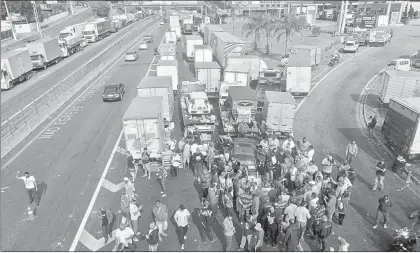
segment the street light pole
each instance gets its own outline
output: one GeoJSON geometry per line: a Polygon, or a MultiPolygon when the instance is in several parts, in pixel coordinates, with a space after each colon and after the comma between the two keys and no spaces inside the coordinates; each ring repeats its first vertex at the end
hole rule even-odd
{"type": "Polygon", "coordinates": [[[74,15],[73,2],[74,1],[69,1],[71,13],[71,15],[74,15]]]}
{"type": "Polygon", "coordinates": [[[41,29],[39,22],[38,11],[37,13],[36,2],[34,1],[32,1],[32,3],[34,11],[35,19],[37,27],[37,29],[40,34],[41,39],[43,39],[43,37],[41,29]]]}
{"type": "Polygon", "coordinates": [[[7,15],[8,18],[11,26],[12,31],[13,39],[16,40],[16,35],[12,21],[7,5],[6,0],[4,0],[4,3],[7,15]]]}

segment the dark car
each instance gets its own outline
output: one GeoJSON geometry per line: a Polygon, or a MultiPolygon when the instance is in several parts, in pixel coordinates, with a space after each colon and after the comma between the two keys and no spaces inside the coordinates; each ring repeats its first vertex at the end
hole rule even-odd
{"type": "Polygon", "coordinates": [[[149,43],[152,43],[153,41],[153,35],[147,34],[148,35],[144,35],[142,39],[143,40],[149,43]]]}
{"type": "Polygon", "coordinates": [[[105,86],[104,91],[102,97],[104,102],[109,101],[123,100],[122,99],[125,93],[125,88],[124,84],[120,83],[121,84],[110,84],[105,86]]]}

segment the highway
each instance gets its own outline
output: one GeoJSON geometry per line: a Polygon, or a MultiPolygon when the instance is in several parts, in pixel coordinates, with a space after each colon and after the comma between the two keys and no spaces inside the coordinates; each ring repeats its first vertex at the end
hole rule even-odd
{"type": "MultiPolygon", "coordinates": [[[[121,120],[123,114],[131,100],[136,94],[136,86],[146,72],[153,57],[153,48],[159,42],[154,42],[147,51],[141,51],[139,59],[135,62],[125,62],[121,59],[100,79],[86,91],[68,105],[68,109],[59,114],[57,119],[52,118],[52,125],[48,127],[48,132],[54,132],[48,138],[42,137],[35,139],[9,166],[2,168],[1,175],[2,194],[1,217],[1,249],[12,251],[68,251],[75,235],[115,142],[122,127],[121,120]],[[42,194],[40,205],[36,211],[38,218],[30,223],[24,221],[26,213],[27,197],[23,182],[14,178],[18,170],[30,172],[38,181],[39,194],[42,194]],[[127,86],[127,92],[122,102],[104,103],[101,98],[104,84],[122,82],[127,86]]],[[[158,25],[154,32],[156,38],[162,37],[166,27],[158,25]]],[[[59,80],[58,76],[61,72],[57,71],[45,85],[48,86],[54,80],[59,80]]],[[[139,35],[156,26],[157,22],[153,25],[149,25],[139,30],[139,35]]],[[[76,61],[80,64],[89,59],[87,55],[76,61]]],[[[103,44],[112,37],[98,43],[103,44]]],[[[131,29],[142,22],[128,27],[131,29]]]]}
{"type": "MultiPolygon", "coordinates": [[[[1,113],[4,120],[10,117],[19,110],[44,93],[59,82],[70,75],[73,72],[81,66],[99,54],[101,54],[99,57],[97,62],[104,62],[112,56],[118,48],[116,47],[109,50],[105,50],[119,39],[137,27],[148,24],[150,19],[143,19],[122,29],[116,33],[114,33],[100,41],[91,44],[83,51],[64,59],[57,64],[52,66],[45,71],[40,72],[41,75],[36,75],[26,82],[16,86],[13,90],[7,91],[1,93],[1,113]]],[[[134,33],[129,38],[130,41],[137,35],[134,33]]]]}
{"type": "MultiPolygon", "coordinates": [[[[300,139],[305,136],[315,147],[314,161],[319,165],[322,159],[330,152],[337,161],[342,162],[345,155],[345,148],[351,140],[355,140],[359,148],[359,154],[352,165],[355,169],[357,177],[343,227],[333,226],[334,236],[328,240],[328,246],[338,247],[337,235],[344,237],[350,245],[349,251],[387,251],[392,239],[393,229],[411,225],[412,221],[407,218],[409,213],[415,209],[420,208],[418,195],[405,186],[404,182],[389,169],[385,178],[385,190],[376,192],[369,191],[373,187],[375,172],[375,166],[379,158],[384,158],[389,164],[393,163],[389,156],[376,142],[367,140],[367,131],[362,128],[362,112],[359,97],[364,87],[372,77],[383,69],[387,63],[401,55],[410,55],[417,50],[420,40],[413,34],[420,34],[419,26],[405,26],[403,27],[394,27],[394,36],[391,43],[382,48],[373,48],[345,63],[327,76],[307,98],[297,112],[294,129],[296,138],[300,139]],[[374,223],[379,198],[385,194],[389,196],[393,204],[387,230],[380,225],[376,230],[371,229],[374,223]]],[[[310,239],[305,239],[312,251],[316,250],[316,242],[310,239]]],[[[335,170],[332,177],[335,178],[335,170]]]]}

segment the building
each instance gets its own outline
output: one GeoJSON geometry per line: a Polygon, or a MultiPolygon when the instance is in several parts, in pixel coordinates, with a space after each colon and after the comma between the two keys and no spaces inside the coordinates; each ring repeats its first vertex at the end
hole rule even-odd
{"type": "Polygon", "coordinates": [[[235,7],[235,11],[236,15],[243,15],[245,16],[250,14],[248,13],[261,12],[271,13],[276,15],[297,14],[306,13],[310,10],[316,10],[317,4],[314,4],[314,2],[296,1],[238,1],[234,2],[235,7]]]}

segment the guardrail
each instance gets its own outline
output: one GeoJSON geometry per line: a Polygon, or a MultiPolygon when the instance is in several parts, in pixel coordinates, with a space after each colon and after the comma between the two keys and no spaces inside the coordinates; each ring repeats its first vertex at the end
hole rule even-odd
{"type": "MultiPolygon", "coordinates": [[[[101,64],[105,69],[105,66],[110,65],[115,61],[114,57],[107,64],[102,61],[97,60],[100,55],[98,55],[74,71],[68,76],[50,89],[41,96],[35,99],[30,103],[5,121],[1,123],[1,131],[2,157],[11,150],[3,150],[3,144],[9,142],[9,138],[13,138],[15,133],[27,125],[28,123],[42,112],[50,108],[50,105],[53,104],[61,98],[61,96],[69,90],[73,90],[73,86],[84,78],[93,73],[101,64]]],[[[107,48],[108,50],[118,45],[143,26],[140,25],[126,34],[107,48]]],[[[117,54],[119,58],[127,49],[126,47],[121,47],[117,54]]],[[[145,25],[150,24],[154,19],[149,19],[145,25]]]]}

